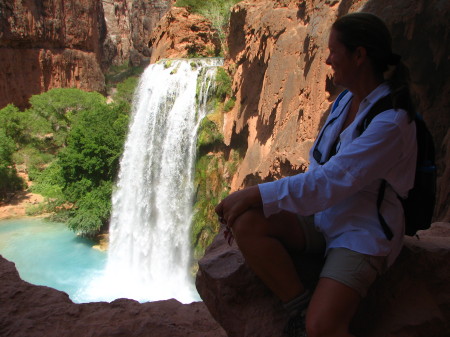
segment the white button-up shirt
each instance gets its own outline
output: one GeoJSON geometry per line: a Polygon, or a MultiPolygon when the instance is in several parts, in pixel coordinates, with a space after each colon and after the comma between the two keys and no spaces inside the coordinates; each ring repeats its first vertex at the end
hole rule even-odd
{"type": "Polygon", "coordinates": [[[390,93],[388,84],[381,84],[362,101],[354,121],[339,135],[345,120],[353,94],[349,92],[343,97],[328,118],[310,152],[310,165],[308,170],[304,173],[259,185],[265,216],[285,210],[303,215],[315,214],[315,226],[324,234],[328,248],[344,247],[365,254],[380,256],[388,256],[388,264],[392,263],[401,250],[404,233],[404,215],[401,203],[397,196],[405,197],[413,185],[415,173],[417,151],[415,123],[410,121],[406,111],[393,109],[384,111],[376,116],[363,133],[359,135],[358,126],[376,101],[390,93]],[[380,211],[394,235],[393,240],[388,240],[379,222],[376,202],[380,185],[383,178],[388,183],[380,211]],[[337,137],[339,136],[338,153],[321,166],[313,157],[313,150],[317,147],[323,157],[328,155],[337,137]],[[323,134],[318,144],[319,137],[323,134]]]}

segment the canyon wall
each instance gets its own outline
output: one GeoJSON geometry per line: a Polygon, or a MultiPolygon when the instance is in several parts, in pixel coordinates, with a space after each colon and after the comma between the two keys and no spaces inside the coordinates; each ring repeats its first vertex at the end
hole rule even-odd
{"type": "Polygon", "coordinates": [[[225,117],[223,130],[227,144],[232,144],[234,139],[245,139],[247,150],[245,157],[231,185],[236,189],[303,171],[308,167],[308,152],[325,118],[332,101],[341,90],[332,84],[330,67],[325,64],[329,27],[338,16],[357,10],[370,11],[382,17],[392,31],[394,51],[401,55],[404,62],[410,68],[413,94],[418,107],[434,136],[437,148],[438,176],[438,199],[435,216],[439,220],[450,221],[450,152],[449,75],[449,27],[447,21],[450,14],[450,5],[449,1],[429,0],[376,1],[370,0],[337,0],[275,1],[247,0],[237,4],[232,11],[228,41],[229,55],[226,61],[228,71],[233,78],[233,92],[236,98],[236,105],[225,117]]]}
{"type": "Polygon", "coordinates": [[[135,66],[148,64],[151,53],[148,43],[150,34],[161,18],[172,6],[173,0],[146,1],[142,0],[111,0],[107,1],[63,0],[40,1],[36,0],[0,0],[0,109],[11,102],[21,108],[27,107],[29,97],[57,87],[73,87],[88,91],[97,91],[105,94],[105,82],[104,73],[112,64],[119,65],[129,62],[135,66]]]}
{"type": "Polygon", "coordinates": [[[148,44],[151,33],[165,13],[170,10],[171,6],[176,1],[170,0],[142,1],[141,0],[114,0],[103,2],[106,23],[108,32],[106,42],[104,46],[105,54],[108,54],[108,59],[111,64],[119,65],[129,61],[132,65],[137,66],[148,63],[152,51],[148,44]]]}
{"type": "Polygon", "coordinates": [[[20,107],[27,106],[29,97],[56,87],[74,87],[86,90],[104,92],[104,77],[100,65],[102,58],[102,46],[106,33],[106,28],[104,20],[103,9],[100,1],[76,0],[50,0],[45,2],[30,0],[0,0],[0,108],[11,102],[20,107]]]}

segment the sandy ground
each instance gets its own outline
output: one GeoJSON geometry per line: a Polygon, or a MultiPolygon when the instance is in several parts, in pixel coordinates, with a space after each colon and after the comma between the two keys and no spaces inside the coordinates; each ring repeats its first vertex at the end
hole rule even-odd
{"type": "Polygon", "coordinates": [[[6,202],[0,202],[0,220],[5,220],[5,219],[26,217],[26,209],[31,206],[41,203],[44,199],[41,195],[32,193],[27,190],[16,193],[11,199],[6,202]]]}

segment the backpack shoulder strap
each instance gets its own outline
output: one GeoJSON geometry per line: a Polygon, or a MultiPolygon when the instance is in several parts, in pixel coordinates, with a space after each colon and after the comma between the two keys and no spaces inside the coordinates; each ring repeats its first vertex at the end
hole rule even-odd
{"type": "MultiPolygon", "coordinates": [[[[358,127],[359,134],[362,134],[366,130],[370,123],[376,116],[382,112],[393,108],[393,105],[391,95],[387,95],[378,100],[371,108],[365,117],[362,122],[358,127]]],[[[378,193],[377,200],[377,212],[378,218],[385,235],[388,240],[392,240],[393,236],[393,232],[389,227],[381,213],[381,205],[383,201],[387,183],[387,181],[383,179],[380,186],[378,193]]]]}
{"type": "Polygon", "coordinates": [[[378,100],[371,108],[370,110],[365,117],[362,122],[358,127],[359,134],[362,134],[367,128],[372,120],[379,114],[384,111],[389,110],[393,108],[392,98],[391,95],[387,95],[378,100]]]}

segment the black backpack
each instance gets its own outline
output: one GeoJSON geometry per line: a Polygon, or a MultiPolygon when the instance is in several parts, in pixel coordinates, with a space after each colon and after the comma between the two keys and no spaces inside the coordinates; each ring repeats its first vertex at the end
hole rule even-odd
{"type": "MultiPolygon", "coordinates": [[[[403,199],[399,197],[403,205],[405,216],[405,234],[411,236],[415,235],[418,230],[426,229],[430,227],[436,200],[436,188],[437,172],[435,162],[435,151],[433,138],[420,114],[416,113],[414,121],[416,125],[416,136],[418,148],[414,186],[409,192],[407,198],[403,199]]],[[[382,98],[374,104],[359,127],[360,133],[364,132],[374,117],[382,112],[394,108],[390,94],[382,98]]],[[[377,200],[378,217],[385,233],[389,241],[393,236],[392,232],[382,216],[380,210],[383,199],[387,181],[383,180],[380,187],[377,200]]]]}

